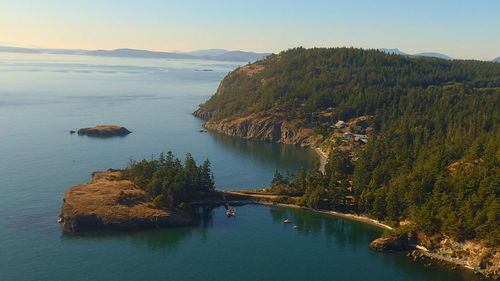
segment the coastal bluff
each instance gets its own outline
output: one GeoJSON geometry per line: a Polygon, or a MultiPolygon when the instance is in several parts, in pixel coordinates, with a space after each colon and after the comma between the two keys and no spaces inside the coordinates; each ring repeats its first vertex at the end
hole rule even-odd
{"type": "Polygon", "coordinates": [[[82,128],[77,131],[78,136],[79,135],[85,135],[95,137],[104,137],[119,136],[123,136],[127,135],[131,133],[129,130],[124,127],[113,125],[98,125],[98,126],[86,128],[82,128]]]}
{"type": "Polygon", "coordinates": [[[477,273],[494,280],[500,280],[500,247],[479,241],[471,240],[458,241],[439,233],[429,236],[422,232],[416,231],[403,234],[386,236],[376,239],[370,243],[369,247],[373,250],[378,252],[401,251],[408,251],[407,256],[414,260],[423,260],[431,262],[451,265],[451,268],[456,269],[459,267],[470,269],[477,273]]]}
{"type": "Polygon", "coordinates": [[[170,211],[153,207],[150,196],[147,195],[145,191],[130,181],[122,179],[121,175],[121,171],[111,169],[107,171],[98,171],[93,173],[91,182],[74,186],[69,189],[64,197],[59,220],[62,229],[67,232],[74,232],[92,230],[134,230],[187,225],[191,223],[191,216],[184,214],[170,211]]]}

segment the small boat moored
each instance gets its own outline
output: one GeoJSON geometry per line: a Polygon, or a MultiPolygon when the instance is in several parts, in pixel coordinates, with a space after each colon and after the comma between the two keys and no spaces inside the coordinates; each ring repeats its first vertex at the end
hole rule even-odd
{"type": "Polygon", "coordinates": [[[286,219],[282,222],[285,223],[290,223],[292,222],[288,219],[286,219]]]}
{"type": "Polygon", "coordinates": [[[236,213],[234,209],[231,208],[227,210],[226,213],[227,217],[231,217],[236,215],[236,213]]]}

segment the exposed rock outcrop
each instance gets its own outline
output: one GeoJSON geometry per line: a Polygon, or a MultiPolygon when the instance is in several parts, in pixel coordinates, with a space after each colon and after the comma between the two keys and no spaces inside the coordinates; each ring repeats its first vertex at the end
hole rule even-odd
{"type": "Polygon", "coordinates": [[[481,242],[473,241],[464,241],[460,242],[448,237],[444,237],[431,248],[426,251],[419,251],[426,257],[436,261],[441,261],[454,264],[474,270],[478,273],[488,277],[492,277],[498,281],[500,278],[500,250],[498,247],[488,246],[481,242]]]}
{"type": "Polygon", "coordinates": [[[78,135],[84,135],[96,137],[102,137],[119,136],[123,136],[131,133],[129,130],[124,127],[112,125],[99,125],[94,127],[88,128],[82,128],[77,131],[78,135]]]}
{"type": "Polygon", "coordinates": [[[213,115],[212,112],[206,110],[201,107],[192,113],[192,114],[197,117],[204,120],[209,120],[212,116],[213,115]]]}
{"type": "Polygon", "coordinates": [[[379,252],[394,251],[400,251],[407,250],[411,248],[408,237],[405,235],[396,235],[392,236],[383,237],[376,239],[369,244],[369,247],[374,250],[379,252]]]}
{"type": "Polygon", "coordinates": [[[497,246],[488,246],[483,243],[474,241],[467,241],[459,242],[448,237],[438,234],[432,236],[428,236],[421,232],[416,232],[406,234],[389,236],[376,239],[369,244],[370,248],[376,251],[382,252],[391,251],[401,251],[415,249],[407,255],[414,260],[427,259],[431,261],[442,263],[449,264],[455,267],[459,266],[465,268],[471,269],[479,274],[499,280],[500,278],[500,252],[497,246]]]}
{"type": "Polygon", "coordinates": [[[186,225],[191,223],[191,217],[187,214],[177,213],[161,209],[155,208],[151,205],[151,198],[140,188],[128,180],[122,180],[120,171],[114,170],[110,170],[105,172],[94,172],[90,183],[83,184],[71,187],[64,197],[60,217],[60,223],[63,230],[69,232],[106,229],[109,230],[133,230],[171,226],[186,225]]]}
{"type": "MultiPolygon", "coordinates": [[[[204,127],[212,131],[222,133],[229,136],[240,137],[246,139],[250,139],[268,141],[279,143],[292,144],[303,146],[310,146],[315,145],[321,140],[314,133],[313,129],[299,126],[292,121],[283,120],[276,116],[263,114],[261,115],[254,114],[234,119],[210,120],[204,123],[204,127]]],[[[208,113],[204,113],[198,112],[196,116],[206,117],[208,113]]]]}

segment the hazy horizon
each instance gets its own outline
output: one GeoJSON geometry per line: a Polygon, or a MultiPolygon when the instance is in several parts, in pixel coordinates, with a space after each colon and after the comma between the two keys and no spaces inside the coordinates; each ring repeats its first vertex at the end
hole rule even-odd
{"type": "Polygon", "coordinates": [[[124,48],[172,52],[183,52],[206,49],[220,49],[275,53],[294,47],[356,47],[368,49],[397,48],[407,53],[436,52],[445,54],[455,58],[489,60],[500,56],[500,19],[497,15],[500,10],[500,1],[491,0],[471,1],[434,1],[404,2],[390,0],[370,1],[337,1],[317,0],[305,2],[299,1],[276,1],[268,2],[261,0],[251,2],[219,0],[209,2],[190,0],[176,2],[152,0],[139,2],[111,0],[104,2],[93,0],[82,2],[48,0],[34,3],[27,1],[4,0],[0,4],[0,45],[34,48],[47,48],[105,50],[124,48]]]}

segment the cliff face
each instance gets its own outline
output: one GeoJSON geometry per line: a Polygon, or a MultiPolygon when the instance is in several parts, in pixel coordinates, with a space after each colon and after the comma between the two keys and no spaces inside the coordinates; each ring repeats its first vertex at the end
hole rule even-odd
{"type": "Polygon", "coordinates": [[[369,247],[373,250],[380,252],[393,251],[402,251],[410,249],[410,243],[411,241],[404,235],[400,235],[402,236],[393,236],[383,237],[376,239],[369,244],[369,247]]]}
{"type": "Polygon", "coordinates": [[[500,280],[500,250],[498,247],[488,246],[483,243],[469,240],[460,242],[448,237],[446,237],[439,241],[437,245],[426,251],[425,248],[421,253],[426,257],[434,260],[438,260],[456,264],[473,270],[487,277],[491,277],[497,280],[500,280]]]}
{"type": "Polygon", "coordinates": [[[403,251],[412,249],[416,249],[407,255],[415,260],[420,259],[429,259],[434,261],[457,265],[462,267],[471,269],[487,277],[492,277],[498,280],[500,277],[500,251],[498,247],[488,246],[483,243],[475,241],[466,241],[460,242],[450,238],[437,234],[430,237],[421,232],[420,232],[383,237],[376,239],[370,243],[370,248],[376,251],[382,252],[391,251],[403,251]]]}
{"type": "MultiPolygon", "coordinates": [[[[303,146],[310,146],[318,144],[320,140],[314,133],[314,129],[298,125],[297,122],[285,120],[278,114],[271,112],[262,112],[254,114],[247,114],[243,117],[231,117],[215,120],[212,118],[221,110],[217,107],[209,107],[206,103],[202,105],[192,114],[206,121],[203,126],[207,129],[230,136],[263,141],[270,141],[278,143],[293,144],[303,146]]],[[[242,79],[252,78],[265,70],[265,66],[260,62],[255,63],[243,66],[230,73],[219,85],[214,97],[219,97],[227,95],[227,92],[238,86],[242,79]]],[[[265,79],[259,82],[259,86],[266,85],[269,81],[265,79]]],[[[279,56],[269,60],[272,61],[279,61],[279,56]]]]}
{"type": "Polygon", "coordinates": [[[197,117],[204,120],[209,120],[212,116],[212,112],[206,110],[201,107],[192,113],[192,114],[197,117]]]}
{"type": "Polygon", "coordinates": [[[160,209],[155,208],[150,205],[151,198],[141,189],[128,180],[120,180],[121,171],[108,171],[106,172],[94,172],[90,183],[74,186],[70,188],[64,197],[60,217],[60,223],[63,230],[69,232],[104,229],[111,230],[133,230],[171,226],[184,225],[191,223],[190,215],[185,214],[175,213],[160,209]]]}
{"type": "MultiPolygon", "coordinates": [[[[204,123],[204,127],[212,131],[218,132],[230,136],[258,140],[289,144],[294,144],[302,146],[307,146],[316,145],[320,140],[314,133],[313,129],[300,127],[290,121],[283,120],[276,116],[271,115],[253,114],[244,117],[231,119],[228,118],[220,120],[210,120],[204,123]]],[[[210,118],[210,113],[200,109],[193,113],[196,116],[205,119],[210,118]]]]}

